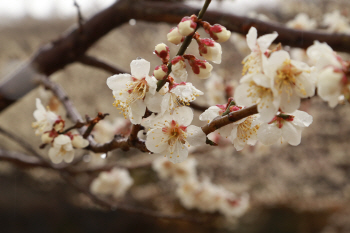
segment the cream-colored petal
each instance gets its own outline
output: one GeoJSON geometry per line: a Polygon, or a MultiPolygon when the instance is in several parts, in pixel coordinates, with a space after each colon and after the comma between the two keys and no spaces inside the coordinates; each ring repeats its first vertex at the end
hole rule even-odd
{"type": "Polygon", "coordinates": [[[133,60],[130,65],[131,69],[131,73],[135,78],[140,79],[147,77],[149,73],[150,69],[150,62],[149,62],[144,59],[139,59],[137,60],[133,60]]]}

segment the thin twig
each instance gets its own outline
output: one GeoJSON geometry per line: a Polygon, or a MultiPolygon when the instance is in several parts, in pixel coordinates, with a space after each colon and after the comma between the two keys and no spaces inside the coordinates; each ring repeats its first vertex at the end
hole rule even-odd
{"type": "Polygon", "coordinates": [[[79,4],[75,1],[77,0],[72,0],[74,1],[74,5],[77,9],[77,17],[79,28],[79,32],[81,35],[84,31],[84,27],[83,29],[84,20],[83,17],[81,13],[81,10],[79,4]]]}
{"type": "Polygon", "coordinates": [[[86,55],[83,55],[79,60],[81,63],[89,66],[104,70],[112,74],[116,74],[125,73],[127,72],[123,70],[112,65],[106,62],[94,57],[86,55]]]}
{"type": "Polygon", "coordinates": [[[87,122],[88,126],[86,130],[83,135],[83,139],[84,138],[86,139],[90,134],[95,126],[99,121],[104,119],[105,117],[109,115],[108,113],[104,114],[100,112],[99,112],[97,116],[94,119],[87,122]]]}

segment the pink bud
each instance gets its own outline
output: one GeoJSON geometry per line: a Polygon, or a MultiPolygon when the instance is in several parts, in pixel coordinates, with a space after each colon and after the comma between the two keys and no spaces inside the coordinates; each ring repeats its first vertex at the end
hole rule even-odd
{"type": "Polygon", "coordinates": [[[181,35],[186,36],[191,35],[195,30],[197,26],[197,22],[196,24],[191,17],[185,16],[178,25],[178,28],[181,35]]]}
{"type": "Polygon", "coordinates": [[[222,63],[221,62],[221,56],[222,52],[221,45],[210,39],[198,39],[197,42],[199,46],[199,51],[200,55],[204,57],[204,58],[218,64],[222,63]]]}
{"type": "Polygon", "coordinates": [[[153,75],[157,80],[161,80],[164,79],[167,74],[168,70],[168,68],[164,63],[163,65],[157,66],[156,65],[155,69],[153,73],[153,75]]]}
{"type": "Polygon", "coordinates": [[[170,55],[170,50],[168,46],[167,46],[163,43],[156,45],[155,48],[155,52],[157,55],[159,57],[164,60],[168,60],[170,55]]]}
{"type": "Polygon", "coordinates": [[[191,66],[194,73],[201,79],[206,79],[210,77],[211,73],[211,71],[213,68],[211,64],[204,60],[195,59],[193,60],[188,60],[190,65],[191,66]]]}
{"type": "Polygon", "coordinates": [[[176,45],[177,45],[183,42],[184,38],[185,37],[181,34],[180,33],[178,28],[177,27],[173,27],[175,28],[172,28],[170,32],[167,35],[167,37],[168,41],[176,45]]]}
{"type": "Polygon", "coordinates": [[[210,37],[214,39],[216,42],[221,43],[226,41],[230,38],[231,34],[232,33],[223,26],[218,24],[214,24],[216,25],[211,26],[209,30],[206,30],[206,32],[210,34],[210,37]]]}

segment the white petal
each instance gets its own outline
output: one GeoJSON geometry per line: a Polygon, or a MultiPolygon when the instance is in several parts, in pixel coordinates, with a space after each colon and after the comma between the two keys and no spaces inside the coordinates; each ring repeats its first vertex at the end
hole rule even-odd
{"type": "Polygon", "coordinates": [[[186,126],[190,125],[193,119],[193,112],[191,108],[184,106],[183,106],[175,109],[173,113],[173,118],[179,125],[183,125],[186,126]]]}
{"type": "Polygon", "coordinates": [[[257,38],[257,29],[255,27],[251,27],[247,35],[246,36],[247,44],[251,51],[255,50],[256,46],[257,38]]]}
{"type": "Polygon", "coordinates": [[[234,92],[234,99],[236,103],[236,104],[244,106],[250,106],[256,103],[256,102],[258,98],[257,96],[247,96],[253,91],[251,85],[248,83],[243,83],[236,87],[236,88],[234,92]]]}
{"type": "Polygon", "coordinates": [[[157,79],[155,77],[151,76],[146,75],[148,76],[146,76],[146,81],[148,85],[149,88],[148,91],[149,92],[152,94],[155,94],[157,86],[157,79]]]}
{"type": "Polygon", "coordinates": [[[270,78],[267,76],[263,74],[259,73],[254,75],[253,74],[253,79],[256,84],[263,87],[267,88],[271,88],[271,78],[270,78]]]}
{"type": "Polygon", "coordinates": [[[205,121],[207,122],[212,120],[216,117],[220,115],[219,112],[222,110],[219,107],[215,106],[211,106],[200,115],[199,118],[201,121],[205,121]]]}
{"type": "Polygon", "coordinates": [[[300,144],[301,138],[301,132],[302,130],[297,127],[299,126],[295,126],[289,122],[285,121],[283,124],[282,131],[282,135],[285,140],[291,145],[293,145],[295,146],[300,144]]]}
{"type": "Polygon", "coordinates": [[[294,124],[301,127],[308,127],[313,121],[313,117],[307,113],[303,111],[296,110],[296,111],[291,114],[295,117],[294,118],[292,122],[294,124]]]}
{"type": "Polygon", "coordinates": [[[278,110],[278,107],[275,106],[273,102],[273,97],[269,95],[264,95],[262,99],[260,101],[258,105],[258,111],[260,114],[260,120],[267,122],[271,121],[273,117],[274,117],[278,110]]]}
{"type": "Polygon", "coordinates": [[[278,141],[282,135],[282,130],[277,127],[275,123],[270,124],[264,123],[262,123],[258,131],[257,136],[258,140],[262,142],[265,145],[271,145],[278,141]]]}
{"type": "Polygon", "coordinates": [[[292,95],[288,98],[288,94],[284,91],[282,93],[280,107],[283,112],[293,112],[299,108],[300,106],[300,97],[293,91],[292,95]]]}
{"type": "Polygon", "coordinates": [[[57,155],[60,153],[60,150],[52,147],[49,149],[49,157],[52,162],[53,163],[57,164],[62,162],[63,159],[62,156],[57,155]]]}
{"type": "Polygon", "coordinates": [[[36,98],[36,106],[37,110],[41,111],[42,112],[46,112],[46,110],[42,104],[41,100],[38,98],[36,98]]]}
{"type": "Polygon", "coordinates": [[[273,52],[269,58],[268,58],[266,63],[264,66],[264,71],[267,76],[273,79],[276,75],[276,72],[279,67],[288,59],[290,59],[288,52],[281,50],[279,51],[273,52]]]}
{"type": "Polygon", "coordinates": [[[141,124],[142,118],[144,115],[146,110],[146,106],[143,100],[138,100],[136,101],[130,105],[130,110],[129,114],[130,120],[133,124],[141,124]]]}
{"type": "Polygon", "coordinates": [[[184,161],[185,161],[188,156],[188,151],[187,146],[178,141],[172,146],[171,151],[174,154],[169,153],[166,155],[169,160],[174,163],[180,163],[184,161]]]}
{"type": "Polygon", "coordinates": [[[186,131],[188,134],[187,139],[186,139],[191,146],[202,146],[205,144],[206,140],[206,136],[204,132],[203,132],[201,128],[196,126],[190,125],[191,126],[187,127],[186,131]]]}
{"type": "Polygon", "coordinates": [[[262,36],[257,39],[257,42],[259,46],[262,53],[264,53],[269,47],[273,41],[277,38],[278,34],[275,32],[271,34],[267,34],[262,36]]]}
{"type": "Polygon", "coordinates": [[[233,124],[229,124],[225,126],[218,129],[217,131],[219,135],[225,138],[229,138],[230,137],[233,126],[233,124]]]}
{"type": "Polygon", "coordinates": [[[130,81],[131,81],[131,75],[129,74],[116,74],[118,75],[114,75],[108,78],[106,83],[111,90],[116,91],[116,92],[126,88],[126,84],[130,81]]]}
{"type": "Polygon", "coordinates": [[[147,61],[143,59],[138,59],[140,60],[133,60],[130,65],[131,69],[131,73],[135,78],[140,79],[144,78],[144,77],[148,76],[150,69],[150,62],[147,61]]]}
{"type": "Polygon", "coordinates": [[[154,129],[149,131],[148,130],[146,141],[146,143],[145,143],[148,150],[155,153],[160,153],[167,149],[169,144],[165,143],[164,139],[162,141],[162,138],[166,138],[165,139],[168,137],[162,132],[162,129],[154,129]]]}
{"type": "Polygon", "coordinates": [[[164,97],[157,92],[154,95],[150,93],[147,93],[145,98],[144,101],[144,102],[149,110],[153,112],[159,113],[161,110],[161,105],[163,98],[164,97]]]}
{"type": "Polygon", "coordinates": [[[63,158],[63,160],[67,163],[71,163],[73,161],[74,157],[74,150],[70,151],[66,152],[66,153],[63,158]]]}
{"type": "Polygon", "coordinates": [[[71,143],[71,140],[69,136],[65,135],[62,135],[62,134],[58,136],[54,139],[54,146],[61,146],[65,144],[71,143]]]}

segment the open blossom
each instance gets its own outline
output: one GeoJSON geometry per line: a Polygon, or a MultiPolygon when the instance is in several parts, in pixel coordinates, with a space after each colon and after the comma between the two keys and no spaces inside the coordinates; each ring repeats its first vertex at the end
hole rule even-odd
{"type": "Polygon", "coordinates": [[[293,60],[291,60],[289,54],[285,51],[276,51],[278,52],[273,52],[267,61],[264,65],[264,74],[271,79],[271,88],[274,96],[275,106],[279,106],[283,112],[292,112],[299,108],[300,104],[300,99],[313,96],[315,91],[315,87],[316,81],[314,77],[310,75],[312,69],[305,63],[293,60]]]}
{"type": "Polygon", "coordinates": [[[214,105],[222,103],[226,101],[227,99],[225,95],[225,92],[227,87],[225,87],[224,79],[220,76],[214,73],[213,73],[211,77],[205,82],[206,94],[207,100],[209,105],[214,105]]]}
{"type": "Polygon", "coordinates": [[[289,144],[295,146],[300,144],[301,140],[301,134],[304,128],[309,126],[313,120],[312,116],[307,113],[302,111],[297,110],[294,112],[289,114],[285,113],[280,113],[274,117],[274,119],[270,122],[261,124],[258,133],[258,138],[263,144],[267,145],[271,145],[282,139],[286,140],[289,144]]]}
{"type": "Polygon", "coordinates": [[[57,164],[62,162],[63,160],[67,163],[69,163],[73,161],[74,155],[74,149],[70,137],[66,135],[59,135],[54,139],[53,144],[49,151],[49,157],[53,163],[57,164]]]}
{"type": "Polygon", "coordinates": [[[277,38],[278,34],[277,33],[267,34],[257,38],[257,32],[256,28],[252,27],[251,27],[246,37],[247,44],[251,51],[250,55],[244,58],[243,62],[244,66],[243,70],[243,74],[248,73],[261,73],[263,68],[263,57],[265,53],[273,41],[277,38]]]}
{"type": "Polygon", "coordinates": [[[300,30],[313,30],[317,28],[317,25],[316,20],[309,18],[309,16],[307,14],[303,13],[299,13],[293,20],[289,21],[286,23],[287,27],[288,27],[300,30]]]}
{"type": "Polygon", "coordinates": [[[165,158],[166,156],[172,163],[178,163],[183,162],[187,158],[188,154],[188,147],[192,146],[203,145],[206,139],[206,136],[200,127],[190,125],[192,121],[193,117],[193,113],[191,109],[187,107],[183,106],[175,109],[173,113],[166,112],[165,114],[154,118],[150,124],[150,129],[147,134],[146,146],[151,152],[163,154],[165,158]]]}
{"type": "MultiPolygon", "coordinates": [[[[257,115],[254,115],[247,117],[233,123],[220,128],[216,131],[222,136],[230,139],[234,146],[238,151],[242,150],[246,144],[251,145],[255,145],[257,138],[257,131],[259,128],[259,123],[257,115]]],[[[206,121],[209,123],[218,116],[221,116],[226,110],[226,105],[219,105],[215,106],[212,106],[199,116],[200,121],[206,121]]],[[[230,113],[244,108],[240,106],[230,106],[230,113]]]]}
{"type": "Polygon", "coordinates": [[[350,26],[348,18],[342,15],[341,15],[339,11],[336,10],[331,13],[329,13],[325,14],[323,20],[322,24],[326,26],[327,26],[327,31],[339,33],[350,33],[350,26]]]}
{"type": "Polygon", "coordinates": [[[324,100],[328,102],[330,107],[335,107],[338,103],[340,96],[349,94],[349,84],[348,79],[346,74],[350,64],[342,60],[342,58],[333,51],[332,48],[325,43],[319,43],[317,40],[314,44],[307,49],[307,54],[311,60],[315,63],[316,70],[311,74],[317,78],[317,94],[324,100]]]}
{"type": "Polygon", "coordinates": [[[128,117],[133,124],[140,124],[146,109],[146,106],[153,104],[148,97],[155,94],[157,85],[157,81],[155,77],[148,75],[150,68],[150,63],[143,59],[138,60],[133,60],[130,65],[131,69],[131,74],[120,74],[112,76],[107,79],[107,84],[109,88],[113,90],[113,94],[116,101],[115,101],[114,105],[118,107],[123,111],[125,119],[128,117]]]}
{"type": "Polygon", "coordinates": [[[129,189],[133,183],[133,179],[130,176],[128,171],[124,169],[118,168],[114,168],[110,171],[105,172],[101,172],[97,178],[93,180],[93,181],[90,186],[90,189],[93,194],[100,195],[106,195],[104,196],[110,195],[114,197],[116,199],[120,198],[125,195],[125,194],[129,189]]]}
{"type": "Polygon", "coordinates": [[[221,63],[221,59],[222,49],[220,44],[216,42],[211,39],[205,38],[207,39],[198,39],[197,42],[199,46],[199,51],[200,55],[204,57],[204,58],[217,64],[219,64],[221,63]]]}
{"type": "Polygon", "coordinates": [[[258,107],[258,111],[260,114],[260,119],[264,121],[270,121],[274,116],[277,112],[279,107],[274,98],[273,93],[271,89],[271,83],[270,78],[263,74],[260,73],[256,74],[248,74],[243,77],[240,81],[241,84],[235,89],[234,98],[237,104],[245,106],[250,106],[256,103],[258,107]]]}
{"type": "Polygon", "coordinates": [[[36,120],[36,122],[33,122],[32,125],[33,128],[37,128],[35,134],[38,135],[43,133],[47,131],[51,131],[55,123],[60,120],[59,115],[58,117],[55,113],[45,109],[41,102],[41,101],[38,97],[36,100],[36,108],[38,108],[34,111],[33,115],[36,120]]]}
{"type": "Polygon", "coordinates": [[[184,182],[187,180],[196,179],[197,175],[196,174],[196,169],[197,161],[193,158],[189,158],[183,162],[175,164],[171,162],[167,159],[162,157],[159,157],[153,161],[152,166],[153,170],[155,170],[158,174],[161,179],[166,179],[170,178],[174,179],[175,182],[179,184],[184,182]]]}

